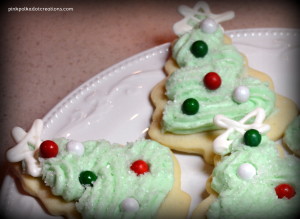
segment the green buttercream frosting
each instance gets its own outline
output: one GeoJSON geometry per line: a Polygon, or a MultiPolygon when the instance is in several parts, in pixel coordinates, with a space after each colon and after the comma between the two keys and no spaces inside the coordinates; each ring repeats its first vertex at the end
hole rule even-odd
{"type": "Polygon", "coordinates": [[[299,159],[291,155],[287,155],[283,158],[279,156],[278,149],[274,142],[263,136],[260,145],[256,147],[250,147],[243,144],[241,137],[233,141],[231,148],[232,152],[230,155],[223,157],[216,167],[213,172],[213,180],[211,185],[214,190],[218,192],[219,196],[216,200],[210,207],[207,214],[208,218],[269,218],[294,218],[299,213],[300,193],[300,176],[299,167],[300,163],[299,159]],[[290,184],[296,190],[296,195],[290,199],[285,198],[279,199],[274,188],[280,184],[290,184]],[[254,166],[256,170],[256,174],[253,178],[247,179],[243,179],[239,176],[238,171],[239,166],[244,163],[248,163],[254,166]]]}
{"type": "Polygon", "coordinates": [[[300,116],[299,116],[290,124],[289,125],[285,132],[284,139],[284,141],[289,148],[294,151],[300,151],[300,116]]]}
{"type": "Polygon", "coordinates": [[[125,146],[110,143],[104,140],[83,142],[84,154],[80,155],[68,152],[66,147],[68,140],[63,138],[55,141],[59,147],[59,153],[55,158],[45,159],[41,159],[42,167],[42,175],[45,182],[51,188],[54,195],[61,196],[68,201],[75,201],[77,210],[82,214],[83,218],[153,218],[157,212],[161,204],[172,187],[174,182],[173,169],[173,162],[170,150],[153,141],[147,140],[140,140],[125,146]],[[92,186],[84,186],[80,184],[79,179],[80,172],[89,170],[96,174],[97,179],[92,186]],[[134,161],[142,159],[149,165],[150,171],[138,176],[129,168],[134,161]],[[125,211],[121,206],[122,201],[127,198],[134,198],[139,204],[139,208],[136,212],[125,211]]]}
{"type": "MultiPolygon", "coordinates": [[[[226,52],[230,52],[229,50],[235,50],[234,46],[224,44],[224,36],[223,31],[220,26],[213,34],[203,32],[200,28],[195,28],[190,32],[188,32],[183,35],[177,40],[172,49],[172,55],[175,60],[180,67],[193,66],[201,66],[201,65],[212,61],[221,58],[222,55],[226,55],[226,52]],[[208,53],[205,57],[201,58],[197,58],[191,53],[190,49],[192,44],[197,40],[201,40],[205,42],[208,46],[208,53]]],[[[241,57],[239,58],[243,61],[241,57]]]]}
{"type": "Polygon", "coordinates": [[[178,70],[171,74],[166,83],[166,94],[169,100],[166,105],[163,115],[162,126],[164,131],[179,134],[187,134],[218,129],[213,123],[213,119],[216,114],[222,114],[234,120],[238,120],[258,107],[263,108],[269,116],[275,107],[275,93],[271,91],[268,84],[250,76],[246,75],[246,69],[243,56],[239,53],[233,45],[224,44],[224,38],[223,31],[219,28],[216,32],[211,34],[202,32],[198,27],[180,37],[175,44],[173,48],[173,55],[180,67],[178,70]],[[189,47],[197,40],[204,40],[208,45],[208,54],[203,58],[197,58],[192,55],[189,47]],[[210,90],[206,88],[203,82],[204,76],[210,72],[216,72],[221,77],[222,83],[218,89],[214,90],[210,90]],[[198,113],[194,115],[186,115],[182,113],[181,106],[184,101],[189,98],[195,98],[199,103],[200,107],[198,113]],[[233,93],[236,87],[244,85],[248,87],[250,91],[250,97],[246,102],[238,103],[233,100],[233,93]]]}
{"type": "Polygon", "coordinates": [[[172,74],[166,84],[166,94],[169,100],[165,108],[163,119],[163,127],[165,131],[180,134],[187,134],[209,130],[213,130],[217,128],[213,123],[213,119],[216,114],[222,114],[234,120],[239,120],[245,116],[248,113],[259,107],[263,108],[269,116],[273,111],[275,104],[275,96],[274,92],[270,90],[268,84],[262,82],[255,78],[242,76],[237,79],[234,77],[240,72],[233,67],[227,67],[221,61],[213,64],[208,64],[202,68],[188,67],[180,69],[172,74]],[[218,73],[222,79],[222,86],[216,90],[208,90],[204,85],[202,80],[206,73],[212,71],[218,72],[218,73]],[[238,103],[233,100],[232,97],[234,89],[240,85],[247,86],[249,89],[251,94],[247,102],[242,103],[238,103]],[[198,101],[200,106],[197,114],[193,115],[186,115],[182,113],[181,107],[182,103],[188,98],[193,98],[198,101]]]}

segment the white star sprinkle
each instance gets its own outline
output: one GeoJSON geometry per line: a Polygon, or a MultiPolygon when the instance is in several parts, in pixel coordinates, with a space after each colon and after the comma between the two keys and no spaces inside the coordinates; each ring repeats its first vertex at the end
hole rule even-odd
{"type": "Polygon", "coordinates": [[[248,130],[251,129],[255,129],[261,133],[264,133],[270,130],[270,126],[266,124],[263,124],[263,120],[264,121],[266,116],[265,113],[264,109],[260,108],[258,108],[248,114],[243,118],[239,121],[232,120],[228,118],[223,115],[216,115],[214,119],[214,123],[219,126],[223,128],[227,128],[227,130],[216,138],[213,143],[213,146],[215,153],[223,155],[224,154],[228,152],[228,149],[233,140],[228,140],[229,135],[234,131],[237,131],[243,134],[248,130]],[[252,124],[244,124],[253,117],[255,117],[255,119],[252,124]]]}
{"type": "Polygon", "coordinates": [[[34,156],[36,149],[38,149],[41,143],[41,135],[43,128],[43,121],[39,119],[38,119],[36,120],[35,120],[30,130],[29,130],[27,134],[23,129],[19,127],[15,127],[12,131],[12,135],[15,140],[17,143],[17,145],[10,149],[7,153],[7,159],[11,162],[16,162],[25,161],[27,173],[35,177],[40,176],[41,172],[41,169],[37,161],[34,156]]]}
{"type": "Polygon", "coordinates": [[[234,12],[232,11],[228,11],[220,14],[216,14],[212,13],[207,3],[203,1],[199,1],[193,8],[189,8],[188,6],[182,5],[178,7],[178,11],[182,16],[183,14],[184,18],[178,22],[174,24],[173,29],[174,33],[179,36],[191,30],[194,26],[199,24],[200,22],[206,18],[210,18],[214,20],[218,23],[232,19],[234,16],[234,12]]]}

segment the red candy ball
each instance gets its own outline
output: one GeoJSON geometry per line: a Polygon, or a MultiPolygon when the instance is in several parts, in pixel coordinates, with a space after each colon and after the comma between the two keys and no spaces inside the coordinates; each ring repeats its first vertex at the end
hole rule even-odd
{"type": "Polygon", "coordinates": [[[275,188],[276,193],[279,199],[281,199],[285,197],[288,199],[292,198],[296,193],[294,189],[291,185],[287,184],[281,184],[276,187],[275,188]]]}
{"type": "Polygon", "coordinates": [[[149,172],[149,167],[147,163],[145,161],[141,160],[136,160],[138,161],[133,162],[130,168],[133,171],[138,175],[143,174],[146,172],[149,172]]]}
{"type": "Polygon", "coordinates": [[[56,156],[58,153],[58,145],[54,142],[50,140],[45,140],[47,141],[42,142],[39,149],[40,156],[43,158],[49,158],[56,157],[56,156]]]}
{"type": "Polygon", "coordinates": [[[219,88],[220,87],[222,82],[221,78],[217,73],[213,72],[211,72],[207,73],[204,77],[203,80],[205,87],[211,90],[215,90],[219,88]]]}

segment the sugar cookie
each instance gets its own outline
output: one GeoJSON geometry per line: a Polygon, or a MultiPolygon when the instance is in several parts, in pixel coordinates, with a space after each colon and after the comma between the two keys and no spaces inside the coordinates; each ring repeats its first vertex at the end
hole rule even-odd
{"type": "Polygon", "coordinates": [[[273,141],[268,138],[265,134],[268,130],[268,126],[262,123],[264,118],[264,109],[258,109],[255,111],[251,112],[246,121],[256,116],[255,122],[251,124],[244,122],[233,121],[226,117],[222,116],[218,118],[218,124],[222,124],[222,128],[227,127],[227,130],[221,135],[217,137],[214,143],[214,148],[221,153],[221,158],[216,165],[211,176],[207,182],[207,189],[209,196],[199,204],[193,213],[192,218],[294,218],[300,214],[298,206],[300,199],[299,193],[300,191],[300,175],[298,169],[300,164],[300,160],[294,156],[284,153],[283,147],[278,145],[273,141]],[[258,144],[251,144],[257,141],[258,144]]]}
{"type": "Polygon", "coordinates": [[[261,107],[266,111],[267,117],[266,123],[270,124],[273,128],[267,135],[273,140],[279,139],[287,126],[298,113],[296,105],[289,99],[275,93],[272,79],[267,75],[249,67],[245,56],[240,53],[231,43],[230,37],[226,36],[220,24],[213,22],[215,27],[208,30],[205,26],[209,18],[209,25],[212,21],[209,15],[201,14],[203,18],[200,23],[196,23],[186,32],[180,34],[178,38],[171,46],[172,57],[166,62],[165,67],[168,77],[156,85],[151,93],[151,98],[154,108],[149,134],[152,139],[175,150],[203,155],[205,160],[212,165],[214,156],[212,148],[212,140],[222,132],[213,122],[213,117],[218,114],[224,114],[232,119],[238,120],[256,108],[261,107]]]}
{"type": "Polygon", "coordinates": [[[18,144],[7,152],[8,161],[15,162],[15,171],[25,191],[31,195],[40,199],[43,204],[50,214],[64,216],[68,218],[122,218],[127,217],[150,218],[185,218],[189,212],[190,196],[181,190],[180,181],[180,167],[175,157],[169,149],[154,141],[142,139],[124,146],[117,144],[112,144],[105,140],[79,142],[61,138],[53,140],[41,141],[39,137],[42,120],[36,120],[28,134],[22,128],[15,128],[13,134],[18,144]],[[42,144],[36,145],[36,141],[42,144]]]}
{"type": "Polygon", "coordinates": [[[288,127],[285,131],[283,141],[285,145],[299,157],[300,157],[300,116],[298,115],[296,119],[291,122],[288,126],[288,127]]]}

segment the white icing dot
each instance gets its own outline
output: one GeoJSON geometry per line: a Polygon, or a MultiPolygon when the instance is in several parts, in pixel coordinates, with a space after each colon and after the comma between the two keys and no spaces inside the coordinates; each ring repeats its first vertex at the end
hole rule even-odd
{"type": "Polygon", "coordinates": [[[139,204],[136,199],[132,198],[127,198],[123,200],[121,204],[122,209],[125,211],[130,212],[134,212],[138,210],[139,208],[139,204]]]}
{"type": "Polygon", "coordinates": [[[83,156],[84,151],[84,147],[82,143],[75,141],[69,141],[67,145],[67,151],[81,156],[82,154],[83,156]]]}
{"type": "Polygon", "coordinates": [[[248,163],[245,163],[240,165],[237,172],[238,172],[239,177],[245,180],[248,180],[253,178],[256,174],[256,169],[253,165],[248,163]]]}
{"type": "Polygon", "coordinates": [[[218,23],[215,22],[215,20],[210,18],[208,18],[204,19],[200,24],[200,27],[203,32],[208,33],[213,33],[217,30],[218,26],[218,23]]]}
{"type": "Polygon", "coordinates": [[[236,88],[235,89],[233,93],[233,97],[234,101],[238,102],[236,103],[241,103],[245,102],[249,99],[250,95],[250,91],[248,87],[244,86],[239,86],[236,88]]]}

